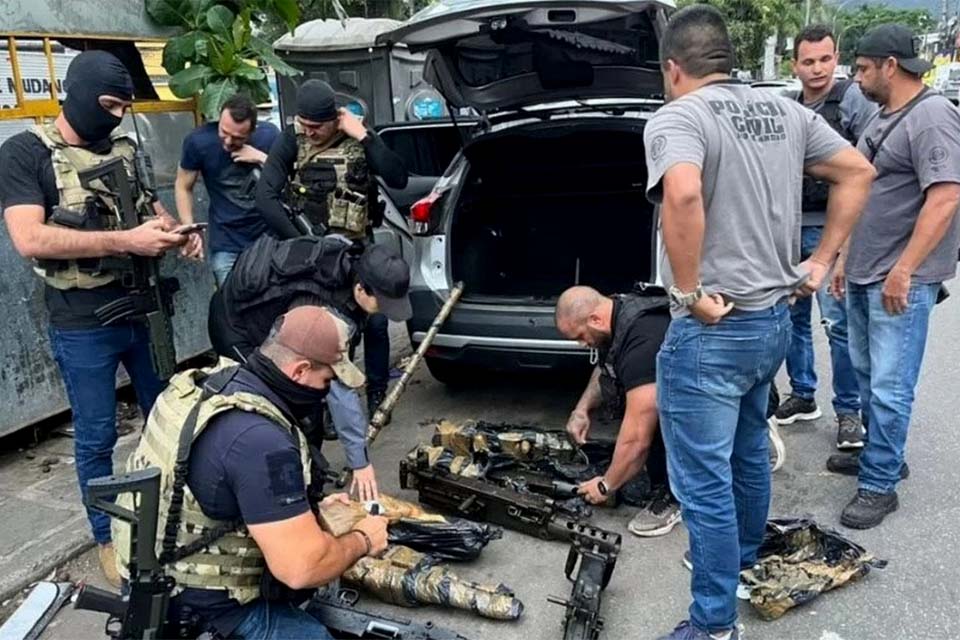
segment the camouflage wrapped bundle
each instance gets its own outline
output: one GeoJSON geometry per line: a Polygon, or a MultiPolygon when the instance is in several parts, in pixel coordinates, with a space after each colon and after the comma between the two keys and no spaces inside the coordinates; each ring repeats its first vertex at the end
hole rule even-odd
{"type": "Polygon", "coordinates": [[[793,607],[809,602],[821,594],[863,577],[873,568],[884,568],[887,561],[877,559],[859,546],[835,531],[822,528],[809,518],[791,519],[769,519],[764,541],[759,552],[760,560],[753,568],[742,573],[744,582],[750,586],[750,601],[762,617],[769,620],[777,619],[793,607]]]}
{"type": "MultiPolygon", "coordinates": [[[[426,512],[419,505],[381,494],[378,501],[382,509],[381,514],[389,520],[388,537],[390,543],[404,545],[429,555],[437,560],[453,560],[462,561],[476,559],[489,542],[502,536],[502,529],[491,525],[458,518],[453,518],[426,512]]],[[[319,514],[321,525],[325,530],[336,536],[345,534],[368,514],[362,503],[352,501],[348,503],[334,503],[323,508],[319,514]]]]}
{"type": "Polygon", "coordinates": [[[449,450],[456,456],[471,457],[477,454],[496,456],[500,455],[516,461],[533,461],[547,458],[560,461],[573,461],[577,456],[577,452],[562,431],[547,431],[510,425],[468,420],[461,425],[443,419],[436,426],[433,438],[433,445],[449,450]]]}
{"type": "Polygon", "coordinates": [[[363,557],[343,575],[343,580],[363,588],[384,602],[410,607],[425,604],[435,604],[474,612],[483,617],[501,620],[516,620],[523,612],[523,604],[508,587],[502,584],[493,585],[476,583],[462,578],[445,568],[433,565],[435,559],[406,547],[398,545],[389,548],[381,558],[363,557]]]}

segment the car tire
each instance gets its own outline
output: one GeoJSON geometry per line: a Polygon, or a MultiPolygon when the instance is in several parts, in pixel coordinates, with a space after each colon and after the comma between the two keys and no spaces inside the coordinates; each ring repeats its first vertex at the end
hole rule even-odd
{"type": "Polygon", "coordinates": [[[475,381],[476,377],[473,369],[458,363],[443,359],[427,357],[425,359],[427,367],[434,378],[441,383],[452,386],[463,386],[475,381]]]}

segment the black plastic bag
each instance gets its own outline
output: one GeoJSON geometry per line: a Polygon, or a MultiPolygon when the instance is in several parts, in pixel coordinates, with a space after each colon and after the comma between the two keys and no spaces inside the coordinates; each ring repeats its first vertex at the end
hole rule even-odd
{"type": "Polygon", "coordinates": [[[388,527],[388,539],[390,543],[406,546],[440,560],[467,561],[476,559],[484,548],[491,540],[500,539],[503,533],[502,529],[493,525],[456,518],[447,518],[447,522],[436,522],[402,519],[388,527]]]}

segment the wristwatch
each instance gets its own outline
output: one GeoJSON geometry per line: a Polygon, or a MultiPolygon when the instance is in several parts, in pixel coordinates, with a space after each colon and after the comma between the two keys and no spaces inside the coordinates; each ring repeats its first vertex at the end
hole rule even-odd
{"type": "Polygon", "coordinates": [[[605,479],[601,478],[597,484],[597,488],[600,494],[604,496],[608,495],[609,491],[609,488],[606,483],[605,479]]]}
{"type": "Polygon", "coordinates": [[[701,299],[704,295],[702,284],[698,282],[693,292],[685,293],[673,284],[668,290],[668,294],[672,304],[681,307],[690,307],[701,299]]]}

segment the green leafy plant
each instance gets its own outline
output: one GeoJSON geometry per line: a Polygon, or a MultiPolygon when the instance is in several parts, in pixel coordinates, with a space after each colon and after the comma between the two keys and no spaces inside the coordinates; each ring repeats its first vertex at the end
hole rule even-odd
{"type": "Polygon", "coordinates": [[[256,28],[265,22],[280,21],[291,31],[298,23],[300,15],[297,0],[145,0],[148,14],[160,25],[181,28],[185,32],[167,41],[163,51],[163,66],[170,75],[169,88],[179,98],[197,97],[200,110],[209,121],[217,119],[224,101],[237,92],[247,93],[257,103],[271,100],[264,64],[282,75],[297,75],[299,71],[282,60],[273,52],[271,43],[255,35],[256,28]]]}

